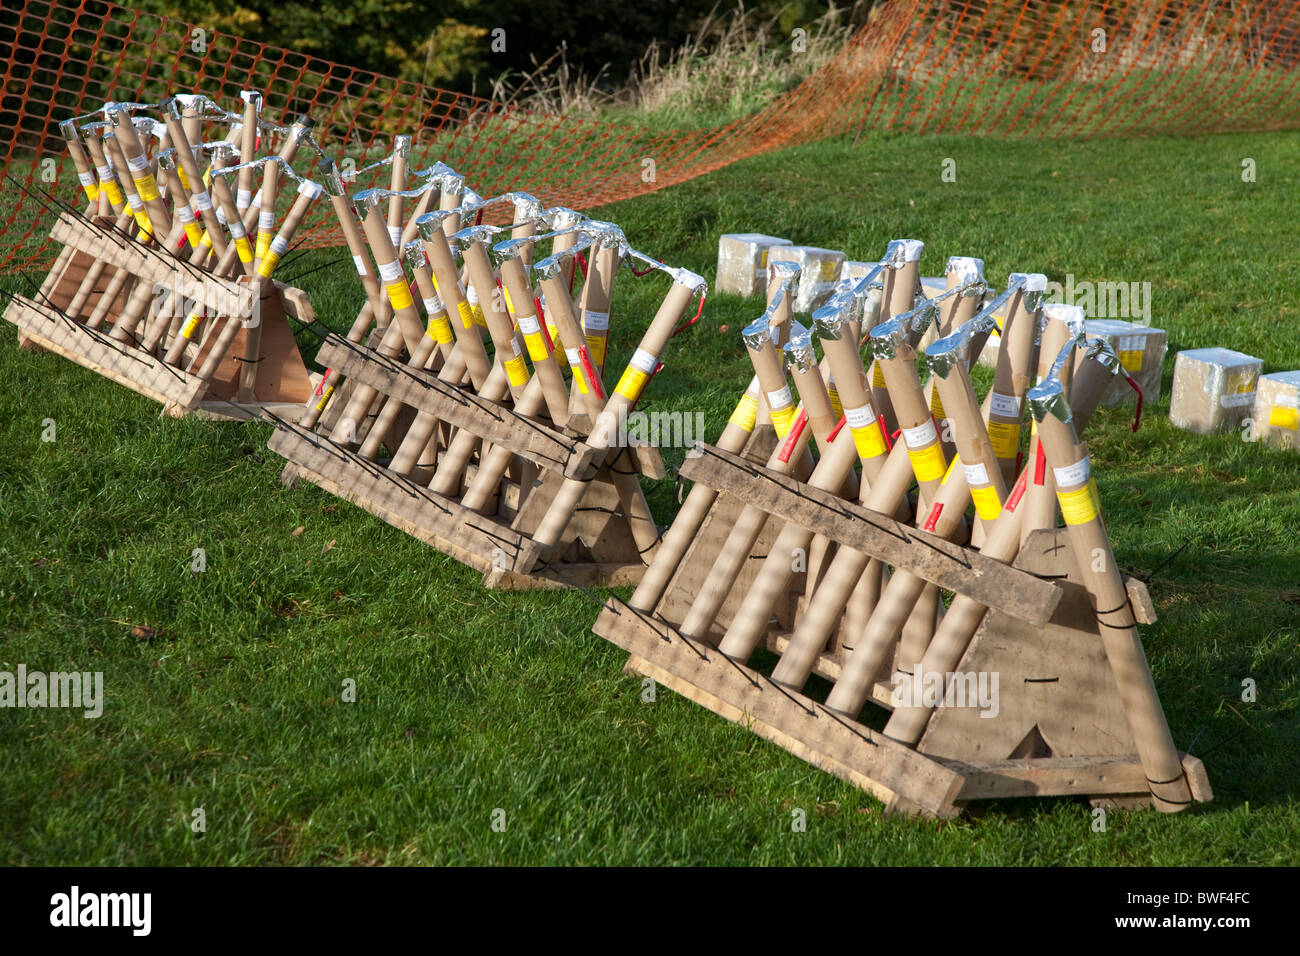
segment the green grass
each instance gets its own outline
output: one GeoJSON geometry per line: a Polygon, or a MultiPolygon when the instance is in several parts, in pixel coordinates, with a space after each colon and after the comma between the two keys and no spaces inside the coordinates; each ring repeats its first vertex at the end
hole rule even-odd
{"type": "MultiPolygon", "coordinates": [[[[597,609],[582,592],[489,593],[470,570],[314,487],[282,488],[265,426],[163,420],[153,404],[54,356],[18,352],[10,334],[1,345],[0,668],[103,670],[108,704],[99,721],[62,711],[0,710],[0,862],[37,864],[422,863],[1294,864],[1300,860],[1297,637],[1300,621],[1300,458],[1228,436],[1201,438],[1174,431],[1166,421],[1173,352],[1217,344],[1261,355],[1267,372],[1300,366],[1295,297],[1290,292],[1300,134],[1095,143],[1016,143],[880,135],[774,153],[597,213],[620,222],[638,248],[712,276],[720,231],[764,231],[870,258],[903,234],[927,240],[922,272],[936,274],[949,254],[981,255],[995,284],[1015,269],[1096,280],[1153,282],[1154,323],[1170,332],[1163,395],[1133,435],[1127,409],[1101,412],[1088,433],[1117,556],[1129,572],[1148,574],[1191,539],[1150,585],[1161,618],[1142,635],[1176,742],[1205,757],[1217,800],[1180,814],[1110,813],[1106,833],[1093,833],[1087,804],[1062,798],[978,804],[954,822],[885,820],[875,800],[666,690],[643,705],[640,682],[621,675],[622,652],[589,633],[597,609]],[[1241,183],[1242,158],[1257,160],[1258,183],[1241,183]],[[193,548],[207,549],[207,572],[190,573],[193,548]],[[957,183],[939,181],[944,157],[957,160],[957,183]],[[792,809],[808,811],[807,833],[791,833],[792,809]],[[190,832],[191,810],[206,810],[207,832],[190,832]],[[1241,702],[1241,681],[1257,681],[1258,702],[1241,702]],[[57,421],[57,442],[40,441],[43,419],[57,421]],[[506,833],[490,829],[493,809],[507,811],[506,833]],[[344,680],[356,680],[356,703],[341,700],[344,680]]],[[[675,342],[653,391],[656,409],[707,410],[715,431],[749,375],[737,331],[757,313],[756,302],[715,294],[700,325],[675,342]]],[[[346,328],[362,296],[344,264],[304,278],[324,323],[346,328]]],[[[625,275],[616,294],[615,330],[643,325],[663,285],[625,275]]],[[[652,505],[664,520],[676,505],[670,480],[650,490],[652,505]]],[[[288,276],[339,255],[320,251],[285,269],[288,276]]],[[[616,332],[615,361],[625,361],[635,336],[616,332]]]]}

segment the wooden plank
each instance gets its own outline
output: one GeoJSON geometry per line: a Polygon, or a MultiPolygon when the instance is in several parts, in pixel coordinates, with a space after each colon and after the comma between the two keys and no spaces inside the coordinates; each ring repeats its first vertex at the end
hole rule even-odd
{"type": "Polygon", "coordinates": [[[196,376],[166,365],[159,359],[137,348],[115,341],[109,344],[107,331],[97,332],[98,339],[80,325],[55,316],[48,316],[15,299],[4,313],[4,318],[16,325],[25,337],[44,348],[165,405],[173,404],[188,411],[198,406],[201,394],[205,391],[205,383],[196,376]]]}
{"type": "Polygon", "coordinates": [[[457,501],[401,481],[373,462],[363,462],[314,434],[302,429],[277,428],[267,447],[288,460],[281,479],[287,485],[303,477],[325,490],[366,510],[404,532],[483,573],[483,586],[500,590],[635,585],[645,570],[640,560],[626,563],[602,562],[557,563],[533,574],[509,563],[510,556],[520,554],[529,539],[500,522],[462,507],[457,501]]]}
{"type": "Polygon", "coordinates": [[[1106,756],[1052,757],[1000,760],[975,764],[936,758],[966,779],[957,800],[1064,795],[1097,795],[1130,794],[1149,789],[1144,772],[1136,755],[1106,756]]]}
{"type": "Polygon", "coordinates": [[[296,427],[275,429],[267,448],[296,464],[319,485],[452,556],[485,572],[494,566],[512,568],[511,558],[521,550],[526,538],[486,516],[469,511],[452,500],[404,480],[373,462],[366,462],[321,437],[296,427]]]}
{"type": "Polygon", "coordinates": [[[716,700],[728,705],[715,711],[748,727],[760,724],[775,731],[800,745],[798,756],[843,777],[848,770],[870,782],[869,790],[880,786],[932,816],[952,816],[956,811],[952,803],[963,785],[961,775],[923,755],[890,741],[864,726],[835,715],[805,696],[780,688],[758,672],[733,661],[706,645],[688,640],[666,624],[637,613],[621,601],[611,598],[605,605],[593,631],[654,666],[703,692],[691,695],[706,707],[716,700]]]}
{"type": "Polygon", "coordinates": [[[1062,593],[1055,585],[887,516],[714,448],[698,444],[679,471],[684,478],[733,495],[780,518],[913,573],[942,588],[967,595],[982,604],[1038,626],[1049,621],[1062,593]]]}
{"type": "Polygon", "coordinates": [[[504,447],[544,468],[575,477],[587,477],[596,456],[595,449],[532,419],[527,419],[504,406],[481,399],[470,392],[438,382],[436,373],[399,364],[359,345],[342,344],[336,335],[322,343],[317,361],[356,381],[369,386],[406,404],[436,414],[439,419],[478,435],[491,444],[504,447]]]}

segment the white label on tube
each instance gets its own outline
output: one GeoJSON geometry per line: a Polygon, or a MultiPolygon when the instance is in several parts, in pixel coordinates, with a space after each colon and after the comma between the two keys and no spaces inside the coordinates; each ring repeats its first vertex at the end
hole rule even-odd
{"type": "Polygon", "coordinates": [[[779,409],[787,407],[793,404],[793,399],[791,391],[788,385],[776,391],[767,392],[767,397],[770,409],[779,409]]]}
{"type": "Polygon", "coordinates": [[[275,217],[274,212],[268,212],[264,211],[259,213],[258,222],[258,229],[262,232],[269,232],[273,230],[275,225],[275,217]]]}
{"type": "Polygon", "coordinates": [[[247,209],[251,204],[252,195],[250,190],[244,189],[237,190],[236,204],[239,209],[247,209]]]}
{"type": "Polygon", "coordinates": [[[586,311],[584,317],[584,329],[588,331],[606,331],[609,327],[609,312],[604,312],[586,311]]]}
{"type": "Polygon", "coordinates": [[[400,247],[402,229],[399,227],[388,226],[388,232],[395,247],[400,247]]]}
{"type": "Polygon", "coordinates": [[[526,335],[530,335],[540,332],[540,324],[535,314],[517,316],[517,322],[520,330],[526,335]]]}
{"type": "Polygon", "coordinates": [[[1084,484],[1090,476],[1090,459],[1086,455],[1082,460],[1064,468],[1053,468],[1054,476],[1058,487],[1072,487],[1084,484]]]}
{"type": "Polygon", "coordinates": [[[922,424],[913,428],[902,430],[908,448],[922,448],[937,440],[937,434],[933,420],[927,420],[922,424]]]}
{"type": "Polygon", "coordinates": [[[288,239],[280,235],[276,235],[272,240],[270,244],[270,250],[278,256],[283,256],[289,247],[288,239]]]}
{"type": "Polygon", "coordinates": [[[433,316],[440,312],[443,312],[445,308],[439,296],[435,296],[431,298],[423,299],[423,303],[427,314],[433,316]]]}
{"type": "Polygon", "coordinates": [[[844,415],[847,423],[851,429],[869,426],[877,419],[873,409],[869,404],[858,408],[844,408],[844,415]]]}
{"type": "Polygon", "coordinates": [[[143,172],[149,169],[149,160],[143,154],[127,160],[128,167],[134,172],[143,172]]]}
{"type": "Polygon", "coordinates": [[[978,462],[973,464],[968,464],[963,462],[962,467],[968,485],[979,487],[990,484],[986,466],[982,463],[978,462]]]}
{"type": "Polygon", "coordinates": [[[1021,413],[1019,401],[1016,396],[993,392],[991,399],[991,413],[1005,418],[1019,418],[1021,413]]]}
{"type": "Polygon", "coordinates": [[[404,274],[402,269],[398,262],[395,260],[388,263],[379,265],[378,270],[380,277],[387,283],[395,282],[402,278],[404,274]]]}
{"type": "MultiPolygon", "coordinates": [[[[652,354],[639,348],[637,348],[629,363],[633,367],[647,374],[653,373],[657,363],[657,358],[652,354]]],[[[787,388],[786,392],[788,397],[789,393],[787,388]]]]}
{"type": "Polygon", "coordinates": [[[364,259],[358,255],[353,255],[353,259],[358,275],[363,277],[367,275],[364,259]]]}

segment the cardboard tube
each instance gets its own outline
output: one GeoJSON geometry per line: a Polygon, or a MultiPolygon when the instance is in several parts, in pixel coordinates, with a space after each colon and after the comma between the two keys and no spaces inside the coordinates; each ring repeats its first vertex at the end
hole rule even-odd
{"type": "Polygon", "coordinates": [[[162,199],[145,150],[140,141],[128,110],[122,109],[111,112],[115,127],[117,144],[120,148],[127,167],[121,171],[125,175],[129,175],[135,184],[135,190],[144,204],[144,219],[141,223],[141,228],[151,235],[167,235],[171,229],[171,218],[162,199]]]}
{"type": "MultiPolygon", "coordinates": [[[[702,294],[705,287],[703,279],[684,270],[675,270],[673,284],[643,336],[632,359],[597,420],[588,444],[598,451],[609,449],[617,436],[619,420],[639,398],[644,387],[677,323],[698,290],[702,294]]],[[[542,547],[542,560],[547,560],[560,539],[585,490],[585,482],[577,479],[565,479],[533,536],[534,540],[542,547]]],[[[652,547],[642,551],[643,560],[654,551],[652,547]]]]}
{"type": "Polygon", "coordinates": [[[240,162],[244,167],[237,174],[235,203],[240,219],[251,206],[252,194],[253,169],[247,165],[252,162],[257,150],[258,130],[258,122],[261,106],[261,93],[251,90],[244,90],[239,94],[244,103],[242,123],[240,131],[240,162]]]}
{"type": "Polygon", "coordinates": [[[1123,579],[1100,515],[1099,501],[1086,446],[1080,442],[1069,413],[1060,399],[1060,383],[1050,380],[1030,391],[1030,400],[1048,465],[1055,473],[1058,499],[1078,569],[1090,594],[1106,653],[1156,808],[1164,812],[1179,812],[1192,801],[1189,787],[1146,660],[1123,579]]]}
{"type": "MultiPolygon", "coordinates": [[[[914,307],[919,283],[919,260],[924,244],[918,240],[898,239],[890,242],[882,262],[886,265],[879,323],[883,324],[896,315],[911,311],[914,307]]],[[[892,402],[883,373],[877,363],[873,365],[871,381],[874,408],[885,429],[892,435],[898,428],[892,402]]]]}
{"type": "MultiPolygon", "coordinates": [[[[204,185],[203,175],[192,150],[193,141],[184,129],[185,124],[175,102],[164,103],[161,114],[175,149],[176,160],[190,186],[191,199],[218,256],[225,252],[226,244],[224,233],[216,216],[212,200],[204,185]]],[[[197,244],[191,254],[191,258],[199,252],[197,244]]]]}
{"type": "MultiPolygon", "coordinates": [[[[925,674],[954,671],[988,609],[963,594],[957,594],[914,673],[923,681],[925,674]]],[[[1002,514],[993,525],[979,553],[1010,564],[1018,554],[1023,520],[1023,493],[1033,468],[1032,464],[1024,469],[1008,497],[1002,514]]],[[[860,677],[870,666],[855,666],[851,655],[827,702],[827,706],[843,713],[856,715],[870,695],[870,684],[860,677]]],[[[1090,417],[1113,373],[1098,361],[1090,361],[1084,365],[1075,388],[1072,406],[1076,421],[1082,425],[1090,417]]],[[[905,704],[897,708],[886,729],[888,735],[911,746],[919,741],[932,709],[905,704]]]]}

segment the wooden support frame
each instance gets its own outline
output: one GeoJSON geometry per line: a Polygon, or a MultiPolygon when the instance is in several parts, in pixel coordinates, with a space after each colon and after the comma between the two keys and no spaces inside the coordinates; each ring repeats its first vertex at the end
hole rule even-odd
{"type": "MultiPolygon", "coordinates": [[[[162,404],[165,413],[176,418],[194,412],[211,418],[232,419],[257,417],[267,410],[284,417],[296,417],[317,383],[304,364],[286,317],[309,323],[315,318],[305,292],[269,280],[258,283],[226,279],[191,264],[176,265],[165,255],[111,230],[109,219],[82,220],[66,212],[60,215],[50,235],[69,251],[47,296],[41,301],[15,297],[4,312],[4,318],[16,326],[22,343],[55,353],[162,404]],[[113,319],[126,296],[123,292],[108,308],[108,319],[101,328],[93,328],[63,312],[96,261],[129,274],[131,283],[155,287],[169,284],[182,269],[189,288],[201,290],[205,301],[240,303],[239,313],[258,316],[256,326],[241,327],[215,364],[208,361],[217,336],[212,329],[188,361],[171,366],[162,356],[169,338],[155,351],[144,350],[133,336],[118,340],[111,335],[113,319]],[[246,338],[256,331],[259,357],[252,387],[252,401],[237,402],[246,338]],[[210,363],[213,371],[201,375],[199,369],[210,363]]],[[[82,311],[88,314],[99,302],[105,283],[99,284],[82,311]]]]}
{"type": "MultiPolygon", "coordinates": [[[[1033,531],[1010,566],[762,467],[754,447],[739,457],[702,444],[689,455],[680,475],[720,492],[697,537],[653,611],[639,611],[618,599],[607,600],[593,631],[629,652],[628,672],[647,676],[815,765],[879,797],[889,813],[943,818],[958,814],[969,801],[1027,796],[1075,796],[1111,808],[1150,805],[1151,794],[1102,643],[1099,627],[1064,529],[1033,531]],[[715,646],[726,626],[727,606],[710,633],[693,639],[677,630],[701,564],[707,565],[742,503],[761,508],[780,524],[788,521],[990,607],[958,666],[958,673],[1000,675],[996,719],[985,719],[977,707],[937,706],[917,747],[909,747],[765,675],[764,670],[730,659],[715,646]]],[[[772,618],[764,646],[779,656],[787,647],[804,586],[796,579],[772,618]]],[[[1195,802],[1214,798],[1205,769],[1197,757],[1179,754],[1195,802]]],[[[1136,620],[1154,621],[1154,611],[1142,582],[1124,581],[1136,620]]],[[[822,655],[813,673],[833,682],[839,678],[842,651],[835,642],[822,655]]],[[[877,682],[870,703],[892,711],[894,687],[886,678],[877,682]]],[[[753,577],[740,577],[730,607],[742,601],[753,577]]]]}
{"type": "Polygon", "coordinates": [[[319,432],[281,422],[267,447],[288,460],[282,479],[288,484],[302,478],[369,511],[381,519],[483,573],[483,584],[489,588],[512,589],[635,584],[645,567],[619,511],[619,499],[611,481],[610,466],[630,467],[653,478],[663,474],[663,464],[654,448],[632,449],[609,464],[571,428],[557,429],[547,420],[521,415],[505,403],[483,399],[466,386],[449,385],[434,371],[418,368],[332,334],[323,344],[317,358],[351,384],[372,388],[385,399],[434,416],[444,427],[473,434],[485,444],[509,450],[518,462],[530,464],[537,479],[527,488],[505,480],[493,513],[483,514],[389,469],[387,461],[369,459],[327,437],[334,423],[325,415],[319,432]],[[538,566],[538,549],[530,536],[565,478],[586,481],[586,490],[566,529],[556,560],[538,566]]]}

